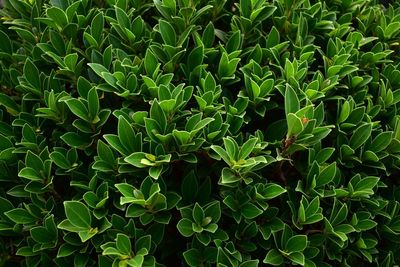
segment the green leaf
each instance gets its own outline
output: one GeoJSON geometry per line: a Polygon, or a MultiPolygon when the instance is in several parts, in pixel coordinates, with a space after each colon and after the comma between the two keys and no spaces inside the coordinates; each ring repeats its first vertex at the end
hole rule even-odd
{"type": "Polygon", "coordinates": [[[40,171],[44,169],[44,165],[42,160],[41,158],[30,151],[28,151],[26,155],[25,162],[26,166],[35,169],[36,171],[40,171]]]}
{"type": "Polygon", "coordinates": [[[392,140],[392,138],[393,132],[383,132],[376,136],[375,138],[372,142],[370,146],[370,150],[376,153],[381,151],[388,147],[392,140]]]}
{"type": "Polygon", "coordinates": [[[231,165],[231,162],[230,157],[226,151],[227,150],[225,150],[221,147],[220,146],[212,145],[211,148],[213,150],[229,165],[231,165]]]}
{"type": "Polygon", "coordinates": [[[15,255],[19,256],[28,257],[36,256],[38,254],[37,252],[33,252],[33,251],[32,247],[24,246],[25,247],[20,247],[15,253],[15,255]]]}
{"type": "Polygon", "coordinates": [[[243,216],[247,219],[253,219],[257,217],[263,213],[263,211],[259,208],[253,204],[251,203],[247,203],[241,208],[241,212],[243,216]]]}
{"type": "Polygon", "coordinates": [[[89,117],[89,111],[84,103],[77,99],[72,98],[66,101],[65,102],[71,111],[73,113],[80,118],[88,122],[92,122],[91,121],[89,117]]]}
{"type": "Polygon", "coordinates": [[[119,184],[115,184],[115,187],[120,191],[123,196],[128,197],[134,197],[134,193],[135,187],[132,186],[132,185],[125,183],[121,183],[119,184]]]}
{"type": "Polygon", "coordinates": [[[258,138],[252,138],[248,140],[242,145],[242,146],[239,152],[238,160],[239,159],[246,159],[250,154],[253,150],[258,140],[258,138]]]}
{"type": "Polygon", "coordinates": [[[123,155],[129,154],[128,153],[125,148],[122,144],[118,136],[116,135],[108,134],[106,134],[103,136],[104,138],[110,146],[123,155]]]}
{"type": "Polygon", "coordinates": [[[65,243],[61,245],[58,250],[57,257],[58,258],[66,257],[72,255],[75,251],[79,249],[80,248],[67,243],[65,243]]]}
{"type": "Polygon", "coordinates": [[[213,25],[212,21],[210,21],[205,28],[203,32],[202,39],[204,46],[207,48],[211,47],[213,45],[215,38],[215,29],[213,25]]]}
{"type": "Polygon", "coordinates": [[[324,163],[326,161],[331,157],[335,150],[335,148],[329,147],[328,147],[320,150],[315,157],[315,160],[320,164],[324,163]]]}
{"type": "Polygon", "coordinates": [[[124,10],[117,6],[115,6],[115,10],[116,16],[118,23],[121,27],[129,29],[130,27],[130,20],[128,16],[124,10]]]}
{"type": "Polygon", "coordinates": [[[43,178],[35,169],[28,167],[24,167],[18,174],[18,176],[24,178],[34,181],[39,181],[43,180],[43,178]]]}
{"type": "MultiPolygon", "coordinates": [[[[97,93],[97,91],[95,87],[91,88],[88,93],[88,97],[87,101],[88,101],[89,114],[92,119],[93,120],[95,120],[100,108],[99,99],[97,93]]],[[[92,121],[92,123],[96,123],[93,121],[92,121]]]]}
{"type": "Polygon", "coordinates": [[[108,247],[104,249],[102,255],[106,255],[115,256],[123,257],[124,255],[118,251],[115,247],[108,247]]]}
{"type": "Polygon", "coordinates": [[[288,128],[287,137],[290,137],[295,136],[302,132],[304,128],[303,125],[302,120],[294,114],[293,113],[289,113],[288,115],[287,113],[287,120],[288,128]]]}
{"type": "Polygon", "coordinates": [[[203,119],[194,125],[192,132],[194,131],[196,132],[202,129],[213,121],[214,121],[214,118],[205,118],[203,119]]]}
{"type": "Polygon", "coordinates": [[[51,235],[51,233],[49,233],[45,227],[35,227],[30,230],[30,233],[32,237],[36,242],[41,243],[48,243],[56,241],[56,237],[55,235],[51,235]]]}
{"type": "Polygon", "coordinates": [[[40,75],[39,71],[33,62],[28,58],[27,59],[24,66],[24,75],[27,81],[32,85],[34,89],[41,90],[41,86],[40,75]]]}
{"type": "Polygon", "coordinates": [[[269,250],[266,256],[263,261],[263,263],[268,264],[275,266],[278,266],[284,263],[284,259],[283,257],[278,250],[274,249],[270,249],[272,250],[269,250]]]}
{"type": "Polygon", "coordinates": [[[102,141],[100,139],[97,144],[97,151],[100,158],[106,162],[110,164],[114,164],[115,158],[114,159],[114,154],[110,147],[102,141]]]}
{"type": "Polygon", "coordinates": [[[307,236],[305,235],[297,235],[290,238],[289,239],[285,245],[285,250],[290,253],[304,251],[307,246],[307,236]]]}
{"type": "Polygon", "coordinates": [[[57,151],[53,151],[49,156],[50,158],[55,164],[61,168],[66,169],[70,169],[68,168],[72,167],[70,163],[66,157],[61,153],[57,151]]]}
{"type": "Polygon", "coordinates": [[[371,123],[367,123],[362,125],[355,130],[349,142],[350,147],[355,150],[356,149],[363,145],[368,139],[371,135],[372,129],[372,125],[371,123]]]}
{"type": "Polygon", "coordinates": [[[238,266],[241,267],[258,267],[259,265],[259,261],[258,259],[256,260],[248,260],[244,262],[243,262],[238,266]]]}
{"type": "Polygon", "coordinates": [[[167,113],[169,113],[173,111],[176,105],[176,100],[174,99],[167,99],[169,100],[164,100],[159,103],[161,108],[167,113]]]}
{"type": "Polygon", "coordinates": [[[152,140],[156,142],[160,142],[160,139],[155,135],[160,135],[161,130],[162,131],[159,124],[155,119],[145,118],[145,124],[146,132],[151,139],[152,140]]]}
{"type": "Polygon", "coordinates": [[[126,217],[132,217],[137,218],[135,217],[140,217],[145,214],[146,214],[146,209],[141,207],[137,205],[132,205],[134,204],[130,205],[129,205],[126,212],[126,217]]]}
{"type": "Polygon", "coordinates": [[[92,229],[81,231],[79,231],[78,234],[82,242],[85,242],[92,238],[93,236],[97,234],[97,228],[93,229],[92,229]]]}
{"type": "Polygon", "coordinates": [[[82,135],[83,134],[79,134],[72,132],[68,132],[61,136],[61,139],[67,144],[72,147],[78,148],[79,147],[87,146],[89,143],[85,136],[84,138],[82,135]]]}
{"type": "Polygon", "coordinates": [[[196,267],[200,265],[201,263],[202,254],[201,253],[198,249],[194,248],[188,250],[183,253],[183,256],[187,264],[192,267],[196,267]]]}
{"type": "Polygon", "coordinates": [[[267,43],[267,47],[270,48],[275,46],[279,44],[280,42],[280,36],[279,32],[275,26],[272,26],[272,27],[269,34],[268,33],[267,43]]]}
{"type": "Polygon", "coordinates": [[[380,179],[379,178],[379,177],[370,176],[362,179],[355,185],[353,187],[354,191],[353,195],[374,194],[373,189],[376,186],[380,179]]]}
{"type": "Polygon", "coordinates": [[[170,23],[164,20],[160,20],[159,23],[160,32],[163,40],[165,44],[172,46],[175,46],[176,42],[176,34],[174,29],[170,23]]]}
{"type": "Polygon", "coordinates": [[[178,222],[177,227],[178,231],[185,237],[189,237],[193,235],[194,233],[192,229],[192,221],[186,218],[183,218],[178,222]]]}
{"type": "Polygon", "coordinates": [[[356,227],[362,231],[366,231],[371,229],[377,226],[378,224],[378,223],[372,220],[368,219],[360,221],[359,221],[356,226],[356,227]]]}
{"type": "Polygon", "coordinates": [[[234,139],[230,137],[226,137],[228,138],[224,138],[223,140],[226,151],[231,161],[232,160],[238,160],[237,157],[239,152],[239,148],[238,145],[234,139]]]}
{"type": "Polygon", "coordinates": [[[227,185],[240,181],[242,178],[238,173],[233,170],[232,170],[228,168],[223,168],[221,175],[221,184],[225,184],[227,185]]]}
{"type": "Polygon", "coordinates": [[[229,53],[236,52],[234,51],[240,50],[242,41],[241,35],[240,31],[235,31],[231,36],[226,44],[226,51],[229,53]]]}
{"type": "Polygon", "coordinates": [[[241,0],[240,3],[240,11],[242,16],[246,18],[250,18],[251,12],[253,8],[252,5],[252,1],[250,0],[241,0]]]}
{"type": "Polygon", "coordinates": [[[175,129],[173,131],[173,135],[177,140],[178,144],[187,144],[191,139],[190,133],[186,131],[179,131],[175,129]]]}
{"type": "Polygon", "coordinates": [[[192,169],[183,179],[183,181],[181,185],[181,190],[183,199],[188,201],[192,201],[196,197],[198,190],[199,185],[198,184],[196,176],[193,170],[192,169]]]}
{"type": "MultiPolygon", "coordinates": [[[[288,81],[290,78],[294,78],[296,73],[295,72],[295,68],[294,70],[293,63],[288,59],[286,59],[285,64],[285,75],[288,81]]],[[[285,96],[286,98],[286,93],[285,96]]]]}
{"type": "Polygon", "coordinates": [[[122,254],[127,255],[131,255],[132,251],[131,243],[129,237],[124,234],[118,233],[116,239],[116,246],[117,248],[122,254]]]}
{"type": "Polygon", "coordinates": [[[145,55],[144,62],[145,69],[147,74],[151,76],[155,73],[158,65],[158,61],[157,58],[149,48],[148,48],[145,55]]]}
{"type": "Polygon", "coordinates": [[[197,46],[191,51],[188,57],[188,61],[187,63],[189,67],[190,70],[192,70],[196,67],[202,64],[204,59],[204,47],[202,46],[197,46]]]}
{"type": "MultiPolygon", "coordinates": [[[[305,209],[303,203],[300,203],[300,205],[298,211],[298,216],[299,222],[303,224],[305,221],[306,223],[306,218],[305,209]]],[[[301,197],[304,198],[304,197],[305,196],[301,197]]]]}
{"type": "Polygon", "coordinates": [[[151,245],[151,235],[147,235],[143,236],[138,239],[137,240],[135,246],[136,244],[136,250],[138,251],[143,249],[147,249],[145,250],[150,251],[151,245]]]}
{"type": "Polygon", "coordinates": [[[350,105],[349,101],[345,101],[342,106],[341,109],[340,114],[338,119],[338,123],[342,123],[343,122],[349,117],[350,113],[350,105]]]}
{"type": "Polygon", "coordinates": [[[299,252],[295,252],[290,254],[289,253],[288,258],[292,260],[292,262],[293,262],[299,265],[304,266],[305,264],[305,257],[303,253],[299,252]]]}
{"type": "Polygon", "coordinates": [[[100,77],[103,77],[104,76],[103,73],[109,73],[108,69],[103,66],[103,65],[96,63],[88,63],[89,67],[100,77]]]}
{"type": "Polygon", "coordinates": [[[0,30],[0,40],[2,40],[2,42],[0,42],[0,51],[8,54],[12,54],[12,43],[9,36],[4,32],[0,30]]]}
{"type": "Polygon", "coordinates": [[[204,212],[201,206],[197,203],[195,203],[192,213],[193,218],[196,224],[201,225],[203,225],[202,224],[204,217],[204,212]]]}
{"type": "Polygon", "coordinates": [[[334,226],[335,226],[343,222],[346,218],[348,214],[348,210],[347,205],[346,203],[342,204],[340,202],[335,199],[335,202],[338,202],[340,203],[338,205],[341,205],[341,206],[339,210],[338,210],[336,214],[332,214],[332,216],[330,220],[330,223],[334,226]]]}
{"type": "Polygon", "coordinates": [[[78,59],[78,54],[76,53],[72,53],[74,54],[69,54],[64,58],[64,62],[67,68],[71,70],[71,71],[75,71],[75,69],[78,59]]]}
{"type": "MultiPolygon", "coordinates": [[[[30,126],[27,123],[23,125],[22,133],[24,140],[32,143],[36,143],[37,140],[36,135],[32,127],[30,126]]],[[[28,153],[30,153],[29,150],[28,153]]]]}
{"type": "Polygon", "coordinates": [[[398,21],[394,21],[396,22],[392,22],[385,28],[384,35],[385,37],[389,38],[395,36],[393,35],[398,35],[400,31],[400,22],[398,21]]]}
{"type": "Polygon", "coordinates": [[[337,170],[336,166],[336,162],[333,163],[325,167],[320,173],[317,179],[316,180],[316,185],[318,186],[322,186],[326,184],[327,184],[333,180],[336,174],[336,170],[337,170]]]}
{"type": "Polygon", "coordinates": [[[64,204],[65,211],[67,219],[71,222],[71,224],[77,227],[85,228],[88,229],[91,227],[91,223],[92,221],[90,212],[86,205],[78,201],[65,201],[64,204]]]}
{"type": "Polygon", "coordinates": [[[285,97],[285,113],[287,117],[287,119],[289,119],[288,115],[291,113],[296,113],[300,108],[300,103],[296,93],[292,87],[288,84],[287,83],[284,99],[285,97]]]}
{"type": "Polygon", "coordinates": [[[263,191],[263,197],[265,197],[267,199],[272,199],[286,192],[286,189],[285,189],[279,185],[274,183],[271,183],[266,185],[263,191]]]}
{"type": "Polygon", "coordinates": [[[8,218],[17,224],[26,224],[33,223],[36,219],[36,218],[32,216],[29,212],[24,209],[20,208],[15,208],[17,209],[13,209],[4,213],[8,218]]]}
{"type": "Polygon", "coordinates": [[[129,122],[122,115],[118,117],[118,136],[121,143],[124,147],[125,151],[134,152],[135,148],[137,148],[139,144],[134,143],[136,142],[135,133],[133,129],[133,128],[129,122]]]}
{"type": "Polygon", "coordinates": [[[221,210],[220,203],[219,201],[215,201],[210,204],[204,209],[204,216],[207,217],[211,217],[213,222],[215,223],[219,221],[221,216],[221,210]]]}
{"type": "Polygon", "coordinates": [[[99,12],[93,19],[93,20],[91,24],[91,34],[98,43],[101,39],[101,36],[103,32],[104,26],[104,17],[102,12],[99,12]]]}
{"type": "Polygon", "coordinates": [[[57,7],[51,7],[47,9],[46,10],[47,16],[53,20],[56,24],[62,28],[68,24],[68,20],[65,12],[61,9],[57,7]]]}
{"type": "Polygon", "coordinates": [[[0,197],[0,218],[6,220],[5,212],[13,209],[14,208],[12,203],[8,200],[2,197],[0,197]]]}
{"type": "Polygon", "coordinates": [[[163,133],[167,127],[167,120],[165,112],[161,109],[159,102],[156,99],[152,104],[150,110],[150,117],[156,121],[161,128],[162,129],[160,129],[163,133]]]}
{"type": "Polygon", "coordinates": [[[162,165],[158,165],[160,166],[153,166],[149,168],[149,174],[153,179],[157,180],[160,176],[163,170],[163,169],[162,165]]]}
{"type": "Polygon", "coordinates": [[[85,231],[88,229],[86,228],[74,226],[67,218],[60,223],[56,226],[60,229],[65,230],[72,232],[76,232],[85,231]]]}
{"type": "Polygon", "coordinates": [[[20,111],[20,108],[16,102],[9,96],[2,93],[0,93],[0,105],[2,105],[8,110],[6,111],[13,115],[17,115],[20,111]]]}
{"type": "Polygon", "coordinates": [[[133,258],[128,260],[127,262],[129,265],[130,266],[135,267],[139,267],[143,266],[144,258],[144,256],[142,255],[137,255],[133,258]]]}

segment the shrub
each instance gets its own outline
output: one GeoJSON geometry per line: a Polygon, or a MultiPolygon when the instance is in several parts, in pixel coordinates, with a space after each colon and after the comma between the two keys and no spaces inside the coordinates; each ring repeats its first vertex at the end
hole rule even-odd
{"type": "Polygon", "coordinates": [[[239,1],[221,0],[105,0],[5,0],[0,23],[0,266],[7,266],[265,266],[393,266],[400,263],[400,192],[399,188],[400,146],[400,5],[398,1],[356,0],[243,0],[239,1]]]}

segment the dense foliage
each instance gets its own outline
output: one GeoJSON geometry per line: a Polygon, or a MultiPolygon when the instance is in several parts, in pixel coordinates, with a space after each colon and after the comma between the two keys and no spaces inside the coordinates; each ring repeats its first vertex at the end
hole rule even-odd
{"type": "Polygon", "coordinates": [[[369,0],[211,0],[5,0],[0,18],[0,266],[221,266],[247,267],[272,265],[331,266],[393,266],[400,263],[400,111],[400,2],[369,0]]]}

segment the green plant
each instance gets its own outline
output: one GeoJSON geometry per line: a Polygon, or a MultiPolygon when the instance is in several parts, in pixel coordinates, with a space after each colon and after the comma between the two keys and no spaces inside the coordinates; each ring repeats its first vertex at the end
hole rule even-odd
{"type": "Polygon", "coordinates": [[[0,266],[217,266],[221,267],[284,266],[399,266],[400,206],[400,105],[400,2],[371,0],[237,0],[102,0],[4,0],[4,6],[0,11],[0,266]]]}

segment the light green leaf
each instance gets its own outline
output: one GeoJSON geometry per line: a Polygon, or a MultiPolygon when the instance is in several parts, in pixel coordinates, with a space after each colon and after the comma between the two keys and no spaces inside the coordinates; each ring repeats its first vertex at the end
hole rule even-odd
{"type": "Polygon", "coordinates": [[[303,131],[303,124],[301,119],[294,114],[293,113],[289,113],[287,116],[287,120],[288,128],[287,137],[290,137],[298,135],[299,133],[303,131]]]}

